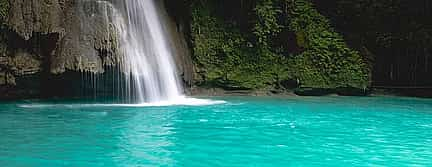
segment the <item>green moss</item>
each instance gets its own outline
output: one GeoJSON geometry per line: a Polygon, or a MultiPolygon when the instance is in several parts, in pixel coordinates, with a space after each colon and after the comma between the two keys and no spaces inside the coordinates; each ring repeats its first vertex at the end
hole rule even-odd
{"type": "Polygon", "coordinates": [[[8,16],[9,9],[10,5],[9,7],[9,1],[7,0],[0,0],[0,24],[4,24],[8,16]]]}

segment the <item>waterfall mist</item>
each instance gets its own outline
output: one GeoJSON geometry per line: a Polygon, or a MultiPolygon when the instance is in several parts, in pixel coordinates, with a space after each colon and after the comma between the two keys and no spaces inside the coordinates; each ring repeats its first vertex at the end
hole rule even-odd
{"type": "Polygon", "coordinates": [[[173,61],[173,54],[169,45],[169,36],[163,27],[164,20],[160,15],[160,10],[153,0],[123,0],[125,13],[120,18],[118,15],[114,22],[119,31],[120,39],[120,47],[123,55],[120,67],[122,72],[126,75],[126,86],[130,86],[125,89],[126,93],[126,98],[138,102],[147,102],[170,101],[178,99],[181,95],[181,87],[178,81],[177,76],[176,67],[173,61]]]}
{"type": "Polygon", "coordinates": [[[164,26],[166,21],[161,15],[161,10],[159,5],[152,0],[126,0],[121,2],[115,2],[112,14],[112,21],[119,34],[119,46],[121,54],[119,70],[124,77],[120,78],[125,81],[120,86],[120,91],[119,95],[128,102],[135,103],[150,103],[164,101],[174,101],[182,98],[182,89],[179,83],[172,49],[169,45],[171,40],[164,26]]]}

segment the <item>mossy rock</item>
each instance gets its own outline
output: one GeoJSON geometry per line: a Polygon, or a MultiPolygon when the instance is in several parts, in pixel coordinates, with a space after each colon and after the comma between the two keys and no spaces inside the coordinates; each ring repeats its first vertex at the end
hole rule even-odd
{"type": "Polygon", "coordinates": [[[0,0],[0,25],[5,24],[7,20],[9,13],[9,11],[10,5],[8,0],[0,0]]]}

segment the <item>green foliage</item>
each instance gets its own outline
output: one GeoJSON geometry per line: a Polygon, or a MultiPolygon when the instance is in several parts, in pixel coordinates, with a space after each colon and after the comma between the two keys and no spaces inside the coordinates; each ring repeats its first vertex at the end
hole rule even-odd
{"type": "Polygon", "coordinates": [[[267,87],[273,85],[273,79],[275,75],[287,75],[286,69],[281,62],[285,61],[283,57],[277,56],[267,50],[253,47],[251,42],[247,42],[243,34],[233,25],[225,22],[213,16],[212,10],[207,6],[203,6],[198,4],[198,6],[193,6],[192,17],[192,34],[194,49],[194,58],[199,67],[199,72],[203,74],[204,80],[202,84],[216,83],[225,86],[250,89],[267,87]]]}
{"type": "Polygon", "coordinates": [[[306,48],[308,47],[307,45],[305,33],[301,30],[300,30],[295,33],[296,37],[296,41],[298,46],[302,48],[306,48]]]}
{"type": "Polygon", "coordinates": [[[373,71],[375,86],[411,86],[415,87],[432,85],[432,73],[430,59],[430,54],[432,43],[432,24],[431,20],[432,14],[432,4],[430,0],[381,0],[377,1],[363,0],[336,0],[332,1],[314,0],[314,2],[321,12],[325,14],[340,31],[347,35],[347,39],[351,47],[354,47],[361,52],[369,64],[370,69],[375,68],[373,71]]]}
{"type": "Polygon", "coordinates": [[[342,37],[330,26],[329,21],[314,8],[312,4],[304,0],[298,0],[289,4],[292,6],[289,19],[289,28],[297,34],[298,42],[305,40],[304,44],[298,44],[301,45],[306,45],[307,47],[305,51],[296,57],[295,65],[298,70],[297,76],[305,87],[333,88],[336,87],[355,87],[362,88],[368,86],[369,74],[366,64],[363,61],[359,53],[347,47],[342,37]]]}
{"type": "Polygon", "coordinates": [[[258,43],[264,46],[268,46],[268,38],[273,36],[280,32],[282,30],[282,26],[278,24],[278,16],[281,12],[281,10],[277,9],[274,5],[274,4],[273,0],[262,0],[260,1],[259,1],[254,9],[257,18],[256,21],[253,31],[257,39],[258,43]]]}
{"type": "Polygon", "coordinates": [[[348,48],[343,39],[330,25],[329,21],[315,9],[311,3],[305,0],[262,0],[256,2],[250,12],[253,17],[248,17],[250,23],[252,23],[250,31],[241,30],[235,20],[228,20],[217,11],[212,5],[217,4],[216,0],[205,0],[192,3],[192,16],[191,27],[193,44],[194,60],[202,79],[201,84],[206,85],[238,88],[261,89],[279,87],[280,81],[291,79],[300,81],[303,87],[327,88],[346,87],[352,87],[363,88],[367,86],[369,78],[367,68],[358,52],[348,48]],[[286,44],[277,47],[273,44],[275,39],[283,39],[282,31],[295,33],[297,46],[302,48],[301,53],[290,53],[284,52],[286,44]]]}
{"type": "Polygon", "coordinates": [[[9,7],[9,1],[7,0],[0,0],[0,25],[5,23],[6,20],[8,16],[9,9],[10,5],[9,7]]]}

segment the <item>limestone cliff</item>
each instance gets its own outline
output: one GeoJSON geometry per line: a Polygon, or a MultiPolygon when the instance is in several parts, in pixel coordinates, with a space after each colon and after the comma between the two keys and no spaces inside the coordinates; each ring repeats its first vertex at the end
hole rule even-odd
{"type": "MultiPolygon", "coordinates": [[[[0,98],[31,97],[40,97],[44,88],[48,91],[53,91],[50,85],[58,86],[58,90],[70,89],[71,84],[62,88],[57,83],[53,83],[49,80],[63,80],[63,82],[75,82],[80,83],[82,78],[74,74],[75,78],[71,78],[65,74],[84,72],[98,74],[104,74],[108,68],[119,64],[121,54],[118,48],[117,31],[112,22],[113,6],[109,1],[83,0],[0,0],[0,98]]],[[[181,32],[175,23],[169,18],[170,22],[168,27],[175,40],[172,44],[176,49],[176,59],[179,64],[179,70],[186,83],[190,83],[192,71],[187,69],[192,66],[187,45],[181,32]]]]}
{"type": "Polygon", "coordinates": [[[2,95],[7,96],[12,89],[22,90],[22,83],[17,80],[31,76],[32,82],[42,82],[42,77],[62,73],[68,70],[75,71],[88,71],[96,73],[100,73],[104,72],[104,65],[114,65],[113,56],[117,54],[116,45],[115,31],[110,26],[107,15],[109,14],[109,6],[101,2],[94,1],[68,0],[2,0],[2,7],[8,7],[8,10],[3,10],[3,17],[1,17],[0,42],[0,77],[4,77],[0,81],[2,95]]]}

